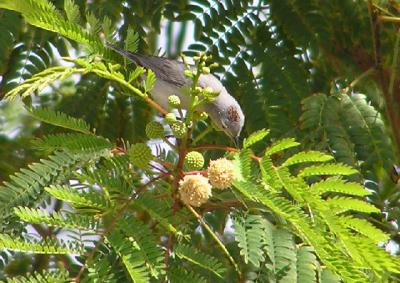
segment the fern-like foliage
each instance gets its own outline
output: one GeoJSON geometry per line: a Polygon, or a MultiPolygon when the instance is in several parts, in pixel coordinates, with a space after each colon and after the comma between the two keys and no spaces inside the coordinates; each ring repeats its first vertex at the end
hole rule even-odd
{"type": "Polygon", "coordinates": [[[304,100],[304,111],[301,119],[303,128],[314,133],[309,137],[314,146],[317,142],[320,148],[324,148],[333,151],[337,160],[361,169],[364,174],[372,177],[374,173],[373,167],[382,166],[389,170],[391,162],[390,142],[387,137],[380,114],[371,106],[368,103],[365,96],[361,94],[354,94],[350,96],[347,94],[340,94],[336,96],[328,96],[324,94],[317,94],[304,100]]]}
{"type": "Polygon", "coordinates": [[[174,253],[180,258],[188,262],[201,268],[205,269],[210,272],[222,279],[224,274],[226,271],[226,269],[220,261],[216,258],[210,256],[186,244],[180,243],[174,248],[174,253]]]}
{"type": "Polygon", "coordinates": [[[76,166],[90,160],[90,156],[82,154],[72,154],[65,152],[57,152],[46,160],[42,159],[40,163],[34,163],[25,168],[21,169],[21,171],[10,177],[10,181],[4,182],[3,186],[0,189],[0,209],[2,219],[6,219],[12,212],[13,207],[19,206],[21,205],[28,206],[36,202],[40,202],[43,197],[43,187],[64,178],[69,175],[76,166]]]}
{"type": "MultiPolygon", "coordinates": [[[[284,228],[278,228],[273,225],[261,215],[250,214],[246,215],[236,213],[233,217],[236,237],[245,261],[248,256],[248,250],[252,250],[254,259],[255,253],[259,253],[256,258],[258,259],[255,271],[258,275],[255,282],[315,282],[329,282],[320,278],[319,273],[330,271],[321,266],[313,249],[309,246],[296,246],[294,235],[284,228]],[[247,225],[252,229],[247,229],[243,224],[248,224],[253,223],[253,226],[247,225]],[[257,239],[259,242],[251,241],[248,239],[257,239]],[[247,247],[243,250],[244,243],[247,243],[247,247]],[[245,230],[248,234],[246,237],[245,230]]],[[[338,277],[332,276],[332,282],[339,282],[338,277]]]]}
{"type": "Polygon", "coordinates": [[[45,190],[50,194],[56,198],[61,200],[66,201],[78,207],[89,207],[97,209],[105,209],[109,206],[107,199],[103,195],[96,192],[78,192],[68,186],[52,185],[50,187],[46,187],[45,190]]]}
{"type": "Polygon", "coordinates": [[[260,267],[260,262],[264,262],[264,257],[262,248],[264,244],[263,239],[263,226],[264,224],[262,218],[256,215],[244,217],[243,215],[233,215],[233,226],[235,233],[235,239],[238,243],[238,245],[241,250],[241,254],[243,257],[246,264],[250,262],[257,267],[260,267]]]}
{"type": "MultiPolygon", "coordinates": [[[[334,0],[325,3],[319,0],[259,1],[248,0],[140,1],[98,1],[0,0],[0,71],[1,95],[11,99],[22,97],[25,103],[41,107],[29,110],[32,117],[44,122],[16,134],[25,146],[34,133],[41,136],[32,143],[43,154],[54,154],[13,175],[0,189],[0,217],[2,228],[1,243],[5,250],[1,255],[0,267],[13,277],[10,261],[21,252],[29,253],[31,269],[67,267],[70,272],[59,279],[86,282],[326,282],[398,282],[398,258],[388,254],[383,247],[390,237],[397,239],[397,228],[388,222],[398,218],[398,194],[393,184],[387,191],[382,178],[396,160],[388,132],[398,137],[396,103],[397,93],[395,25],[385,25],[383,19],[398,17],[399,6],[392,1],[385,2],[334,0]],[[207,52],[219,66],[215,71],[230,93],[236,98],[246,114],[246,122],[242,135],[247,136],[239,153],[226,146],[238,172],[231,190],[213,190],[213,197],[201,207],[190,210],[179,202],[179,180],[188,173],[173,168],[182,161],[186,150],[166,152],[155,145],[158,157],[150,169],[136,168],[126,155],[127,142],[143,142],[145,123],[154,118],[146,105],[155,80],[154,72],[134,67],[105,48],[105,42],[122,46],[129,51],[151,54],[157,53],[157,42],[166,42],[166,54],[174,58],[182,51],[189,22],[194,26],[194,37],[187,53],[207,52]],[[86,253],[48,240],[67,236],[86,248],[86,253]],[[20,232],[27,223],[42,236],[43,242],[31,241],[28,233],[20,232]],[[50,132],[45,123],[74,132],[50,132]],[[380,89],[384,91],[387,107],[385,117],[380,99],[380,89]],[[161,18],[167,39],[158,40],[157,35],[162,30],[161,18]],[[73,49],[81,57],[75,60],[68,57],[73,49]],[[59,53],[68,63],[57,66],[59,53]],[[385,218],[371,202],[388,212],[385,218]],[[372,191],[359,184],[364,179],[372,191]],[[386,119],[394,128],[389,132],[386,119]],[[142,84],[137,81],[146,76],[142,84]]],[[[15,278],[16,282],[58,281],[57,275],[44,273],[15,278]]],[[[35,159],[27,145],[13,155],[29,165],[35,159]]],[[[204,143],[224,145],[229,142],[222,133],[204,137],[204,143]]],[[[211,159],[220,154],[207,151],[204,156],[211,159]]],[[[177,147],[191,146],[189,141],[176,143],[177,147]]],[[[204,121],[193,133],[204,129],[208,122],[204,121]]]]}
{"type": "Polygon", "coordinates": [[[61,244],[56,241],[51,240],[41,241],[37,241],[27,242],[26,240],[15,238],[5,234],[0,234],[0,248],[6,248],[9,250],[40,254],[81,254],[82,252],[81,248],[78,246],[70,244],[61,244]]]}
{"type": "Polygon", "coordinates": [[[124,237],[122,233],[114,232],[107,239],[110,243],[119,256],[127,271],[132,281],[137,282],[148,282],[150,277],[149,273],[145,265],[145,260],[142,256],[138,249],[135,245],[135,243],[124,237]]]}
{"type": "Polygon", "coordinates": [[[86,134],[90,134],[91,133],[89,125],[83,120],[71,117],[61,112],[53,111],[49,109],[45,108],[37,108],[35,109],[30,109],[29,112],[32,116],[41,121],[60,127],[68,129],[86,134]]]}
{"type": "Polygon", "coordinates": [[[16,11],[21,13],[30,24],[41,28],[61,34],[66,37],[86,45],[94,52],[103,53],[104,47],[99,38],[91,34],[75,22],[66,20],[60,12],[56,10],[53,4],[47,1],[39,1],[25,0],[16,2],[5,0],[0,1],[0,8],[16,11]]]}
{"type": "Polygon", "coordinates": [[[33,146],[38,149],[48,152],[52,152],[62,150],[68,151],[72,153],[82,152],[83,151],[96,153],[104,151],[104,152],[109,151],[111,147],[111,143],[106,139],[102,137],[92,135],[76,134],[58,134],[52,135],[45,136],[39,139],[32,141],[33,146]]]}
{"type": "Polygon", "coordinates": [[[57,270],[58,271],[48,272],[37,272],[30,274],[26,276],[20,276],[12,278],[7,280],[8,283],[39,283],[43,282],[56,283],[63,283],[69,280],[68,272],[57,270]]]}
{"type": "Polygon", "coordinates": [[[158,278],[163,272],[164,265],[163,264],[163,254],[161,249],[156,244],[155,240],[146,226],[139,223],[135,223],[135,227],[126,221],[122,221],[120,228],[120,231],[115,231],[106,238],[120,257],[122,262],[123,263],[131,278],[135,282],[148,282],[150,277],[158,278]]]}
{"type": "MultiPolygon", "coordinates": [[[[6,94],[6,99],[13,99],[18,95],[25,97],[29,96],[34,92],[39,92],[49,84],[59,80],[63,80],[70,77],[74,74],[81,74],[94,73],[99,76],[119,83],[121,87],[128,89],[133,94],[143,98],[147,96],[146,92],[150,91],[155,81],[155,77],[151,70],[148,73],[147,78],[144,84],[145,93],[136,87],[132,85],[129,78],[125,79],[124,74],[119,71],[120,65],[110,64],[107,65],[102,62],[91,62],[91,60],[64,58],[64,60],[72,62],[76,64],[76,67],[59,66],[46,69],[43,71],[36,74],[13,89],[6,94]]],[[[49,117],[51,116],[56,118],[65,114],[58,113],[52,113],[48,111],[41,109],[37,111],[37,118],[42,119],[47,122],[50,121],[49,117]]],[[[81,131],[88,127],[74,124],[71,119],[71,126],[76,126],[81,131]]],[[[31,112],[35,115],[35,111],[31,112]]],[[[56,121],[61,119],[58,118],[56,121]]]]}
{"type": "Polygon", "coordinates": [[[185,268],[179,265],[173,265],[169,268],[169,272],[168,275],[172,282],[182,283],[187,282],[191,282],[206,283],[207,279],[200,275],[194,272],[189,269],[185,269],[185,268]]]}
{"type": "Polygon", "coordinates": [[[258,142],[262,141],[269,133],[269,130],[263,129],[264,130],[260,130],[253,133],[247,138],[244,140],[243,144],[243,148],[247,148],[253,145],[258,142]]]}
{"type": "MultiPolygon", "coordinates": [[[[284,161],[281,166],[274,165],[269,156],[286,148],[285,144],[293,144],[293,141],[283,140],[282,147],[278,141],[268,149],[259,163],[263,179],[263,184],[254,183],[253,179],[244,177],[242,181],[237,181],[234,186],[248,198],[267,207],[291,224],[293,231],[306,242],[310,244],[324,264],[345,279],[365,281],[367,277],[362,270],[354,267],[361,266],[365,269],[373,271],[378,276],[384,276],[380,271],[384,269],[394,272],[397,260],[376,245],[371,245],[369,253],[370,258],[366,258],[364,251],[360,243],[387,239],[384,233],[376,233],[377,238],[370,239],[365,236],[368,230],[373,231],[377,228],[365,220],[354,220],[354,226],[360,227],[358,232],[356,227],[351,228],[351,218],[347,225],[345,213],[351,210],[367,213],[379,213],[378,209],[365,201],[351,196],[358,196],[369,195],[368,191],[353,183],[348,183],[337,177],[332,177],[319,182],[312,181],[311,177],[331,175],[350,175],[356,173],[355,169],[339,164],[332,164],[310,165],[310,161],[319,162],[331,160],[326,155],[310,152],[307,158],[307,152],[298,153],[288,158],[290,164],[291,160],[302,161],[309,164],[296,175],[292,175],[286,166],[284,161]],[[340,193],[326,198],[321,197],[328,192],[340,193]],[[295,204],[285,197],[284,191],[290,195],[295,204]],[[332,236],[337,240],[336,244],[331,243],[332,236]],[[342,245],[342,251],[338,250],[336,245],[342,245]],[[311,186],[304,181],[311,181],[311,186]],[[341,193],[349,195],[341,197],[341,193]],[[380,263],[377,262],[379,256],[380,263]]],[[[242,156],[238,159],[243,162],[242,167],[249,167],[249,159],[242,156]]],[[[287,274],[289,282],[294,279],[293,275],[287,274]]],[[[242,241],[246,238],[244,232],[240,232],[242,241]]],[[[262,241],[257,240],[253,249],[262,241]]],[[[245,260],[249,253],[245,252],[245,260]]],[[[251,233],[252,237],[259,234],[251,233]]],[[[245,245],[241,244],[242,252],[245,245]]],[[[243,177],[247,174],[245,170],[243,177]]]]}
{"type": "Polygon", "coordinates": [[[96,231],[99,225],[98,221],[91,217],[85,215],[71,214],[63,214],[56,212],[50,213],[42,209],[32,209],[25,207],[18,207],[14,209],[15,214],[22,220],[29,223],[42,224],[46,224],[50,226],[57,227],[85,230],[92,231],[96,231]]]}

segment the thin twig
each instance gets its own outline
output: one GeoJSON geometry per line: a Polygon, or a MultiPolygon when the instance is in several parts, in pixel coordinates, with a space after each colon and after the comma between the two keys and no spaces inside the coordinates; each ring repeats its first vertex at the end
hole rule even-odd
{"type": "MultiPolygon", "coordinates": [[[[237,153],[241,152],[240,151],[240,149],[234,148],[232,147],[215,145],[205,144],[206,145],[202,145],[196,146],[190,149],[197,150],[203,150],[214,149],[227,151],[237,153]]],[[[261,158],[255,155],[251,155],[251,158],[256,161],[260,161],[261,159],[261,158]]]]}
{"type": "Polygon", "coordinates": [[[192,149],[196,150],[200,150],[215,149],[227,151],[232,152],[238,152],[241,150],[232,147],[224,146],[215,145],[209,144],[203,144],[205,145],[201,145],[193,147],[192,149]]]}
{"type": "Polygon", "coordinates": [[[221,249],[227,257],[235,269],[239,276],[240,277],[242,276],[241,272],[237,264],[226,248],[225,246],[215,233],[213,232],[211,228],[197,212],[189,205],[185,204],[186,206],[189,210],[198,220],[203,227],[208,231],[211,236],[216,242],[221,249]]]}
{"type": "Polygon", "coordinates": [[[400,24],[400,17],[383,16],[379,16],[378,19],[382,22],[387,22],[396,23],[400,24]]]}
{"type": "Polygon", "coordinates": [[[171,149],[176,149],[176,145],[175,145],[172,143],[166,138],[163,139],[163,140],[167,145],[171,147],[171,149]]]}
{"type": "Polygon", "coordinates": [[[243,203],[238,200],[229,200],[225,201],[216,203],[206,203],[202,205],[202,210],[203,212],[207,212],[216,210],[221,209],[229,209],[233,207],[244,207],[243,203]]]}
{"type": "Polygon", "coordinates": [[[346,93],[350,90],[354,88],[361,80],[372,74],[375,70],[375,68],[371,67],[353,80],[349,85],[349,86],[344,89],[343,90],[344,93],[346,93]]]}
{"type": "Polygon", "coordinates": [[[400,29],[398,29],[395,45],[394,49],[393,54],[392,70],[389,83],[388,92],[390,98],[393,99],[394,85],[397,75],[398,57],[399,53],[400,37],[400,29]]]}

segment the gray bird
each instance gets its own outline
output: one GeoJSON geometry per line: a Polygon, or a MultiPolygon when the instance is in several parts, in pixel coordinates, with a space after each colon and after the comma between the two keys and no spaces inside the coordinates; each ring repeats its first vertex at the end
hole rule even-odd
{"type": "MultiPolygon", "coordinates": [[[[152,98],[165,109],[168,109],[168,97],[171,95],[176,95],[180,97],[183,108],[187,108],[188,102],[187,90],[190,86],[192,82],[190,78],[187,78],[184,74],[185,67],[183,63],[178,61],[156,56],[147,56],[129,52],[112,45],[108,45],[108,47],[138,65],[153,71],[157,79],[151,92],[152,98]]],[[[234,97],[229,94],[218,78],[211,74],[202,74],[198,81],[198,86],[204,88],[209,87],[215,92],[220,94],[214,100],[199,107],[199,111],[205,111],[210,117],[212,121],[230,137],[237,141],[243,126],[245,118],[240,106],[234,97]]]]}

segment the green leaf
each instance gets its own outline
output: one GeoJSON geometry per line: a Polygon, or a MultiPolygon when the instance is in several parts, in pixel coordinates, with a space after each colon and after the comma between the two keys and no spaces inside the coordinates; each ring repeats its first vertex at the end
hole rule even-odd
{"type": "Polygon", "coordinates": [[[296,142],[294,138],[285,138],[287,139],[283,139],[276,142],[272,145],[266,150],[265,155],[271,156],[272,155],[282,151],[290,148],[299,146],[301,144],[297,142],[296,142]]]}
{"type": "Polygon", "coordinates": [[[324,268],[321,273],[321,283],[340,283],[341,281],[339,277],[340,276],[335,275],[332,271],[326,268],[324,268]]]}
{"type": "Polygon", "coordinates": [[[317,274],[316,270],[318,265],[317,259],[314,253],[312,248],[308,246],[302,246],[297,249],[297,282],[300,283],[312,283],[317,282],[317,274]]]}
{"type": "Polygon", "coordinates": [[[36,272],[32,273],[22,276],[18,276],[11,278],[7,278],[7,283],[38,283],[42,282],[57,283],[64,283],[69,281],[69,275],[67,271],[63,270],[52,270],[51,272],[47,271],[36,272]]]}
{"type": "Polygon", "coordinates": [[[131,52],[137,52],[139,41],[139,34],[137,33],[133,30],[129,28],[128,27],[127,35],[124,44],[124,49],[131,52]]]}
{"type": "Polygon", "coordinates": [[[170,280],[170,282],[179,283],[185,283],[189,282],[198,283],[205,283],[209,282],[207,279],[202,276],[189,269],[185,268],[182,266],[175,264],[168,267],[168,276],[170,280]]]}
{"type": "Polygon", "coordinates": [[[61,127],[86,134],[91,134],[90,127],[84,120],[79,119],[71,117],[61,112],[51,110],[48,108],[36,108],[28,110],[31,115],[37,119],[42,121],[46,123],[61,127]]]}
{"type": "Polygon", "coordinates": [[[386,234],[379,229],[372,225],[371,223],[364,219],[359,218],[355,218],[351,216],[341,216],[341,221],[349,228],[369,238],[375,242],[377,244],[384,242],[387,242],[389,239],[389,235],[386,234]]]}
{"type": "Polygon", "coordinates": [[[311,185],[310,190],[320,195],[326,193],[332,193],[332,192],[350,195],[359,196],[366,196],[372,194],[367,189],[358,183],[352,182],[348,182],[340,178],[336,177],[331,177],[311,185]]]}
{"type": "Polygon", "coordinates": [[[42,137],[43,138],[33,140],[32,143],[34,147],[40,150],[50,151],[65,150],[74,153],[85,152],[87,153],[92,152],[94,153],[104,151],[110,151],[112,144],[108,140],[102,137],[97,136],[78,133],[73,133],[71,134],[64,134],[50,135],[42,137]]]}
{"type": "Polygon", "coordinates": [[[364,201],[352,198],[344,197],[336,197],[329,199],[326,201],[333,211],[337,213],[342,213],[351,210],[367,213],[380,213],[380,210],[371,204],[368,203],[364,201]]]}
{"type": "Polygon", "coordinates": [[[65,185],[52,185],[45,188],[45,191],[52,195],[54,197],[61,200],[69,202],[76,206],[89,207],[97,209],[104,210],[108,208],[109,204],[101,192],[92,192],[94,191],[86,192],[78,192],[77,190],[65,185]]]}
{"type": "Polygon", "coordinates": [[[72,213],[66,214],[62,214],[58,212],[53,212],[51,213],[45,210],[41,209],[33,209],[26,207],[14,207],[14,213],[22,220],[29,223],[34,224],[46,224],[55,227],[68,228],[82,230],[92,231],[96,231],[99,222],[92,217],[85,215],[74,214],[72,213]]]}
{"type": "Polygon", "coordinates": [[[300,172],[298,176],[305,177],[313,176],[330,175],[352,175],[358,173],[358,171],[354,169],[349,166],[342,164],[325,164],[321,165],[316,165],[307,167],[300,172]]]}
{"type": "Polygon", "coordinates": [[[108,241],[120,257],[132,281],[136,283],[145,283],[150,282],[150,274],[145,265],[145,261],[143,257],[135,243],[126,238],[120,233],[117,231],[113,231],[107,238],[108,241]]]}
{"type": "Polygon", "coordinates": [[[289,166],[301,163],[312,162],[324,162],[332,160],[334,158],[330,155],[329,155],[316,151],[309,151],[307,152],[300,152],[288,158],[281,166],[289,166]]]}
{"type": "Polygon", "coordinates": [[[75,170],[76,166],[86,162],[90,157],[87,155],[75,155],[64,152],[56,152],[54,155],[50,156],[48,160],[41,159],[39,163],[34,163],[28,166],[29,170],[24,168],[10,177],[10,181],[4,183],[2,187],[0,187],[0,218],[5,218],[11,214],[14,207],[21,205],[29,205],[38,200],[42,199],[44,190],[42,188],[60,180],[64,179],[66,174],[71,174],[71,170],[75,170]]]}
{"type": "Polygon", "coordinates": [[[249,137],[245,138],[243,142],[243,148],[245,149],[263,140],[269,134],[270,130],[264,129],[257,131],[252,133],[249,137]]]}
{"type": "Polygon", "coordinates": [[[21,0],[17,2],[10,0],[2,0],[0,3],[0,8],[16,11],[22,14],[28,23],[37,27],[61,34],[62,35],[73,40],[86,45],[93,51],[103,53],[104,47],[99,37],[93,35],[84,30],[83,28],[76,24],[68,21],[56,10],[53,4],[47,1],[42,1],[21,0]]]}
{"type": "Polygon", "coordinates": [[[38,242],[39,241],[33,242],[28,242],[17,237],[12,237],[9,235],[4,234],[0,234],[0,249],[5,249],[13,251],[24,252],[39,254],[81,254],[83,251],[79,249],[65,245],[66,244],[62,245],[54,240],[50,240],[38,242]]]}
{"type": "Polygon", "coordinates": [[[226,269],[218,259],[208,255],[202,252],[191,246],[182,243],[178,243],[178,244],[174,246],[174,252],[178,257],[183,259],[191,263],[209,271],[216,275],[218,277],[222,279],[224,278],[223,276],[226,271],[226,269]]]}
{"type": "Polygon", "coordinates": [[[235,239],[238,243],[240,249],[240,253],[243,257],[246,264],[250,262],[255,266],[259,268],[260,263],[264,261],[263,250],[264,240],[263,242],[264,232],[264,224],[261,216],[255,215],[245,215],[237,213],[232,216],[235,239]]]}
{"type": "Polygon", "coordinates": [[[145,93],[149,93],[153,87],[156,80],[156,77],[153,71],[149,69],[147,70],[146,79],[144,83],[144,91],[145,93]]]}
{"type": "Polygon", "coordinates": [[[76,5],[73,0],[64,0],[64,10],[67,16],[68,21],[69,21],[76,24],[80,24],[82,20],[81,19],[79,8],[80,7],[76,5]]]}

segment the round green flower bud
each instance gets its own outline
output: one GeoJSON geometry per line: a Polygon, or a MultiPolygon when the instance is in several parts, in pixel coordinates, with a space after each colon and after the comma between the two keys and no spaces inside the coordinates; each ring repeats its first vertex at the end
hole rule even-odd
{"type": "Polygon", "coordinates": [[[165,115],[165,119],[167,123],[171,125],[176,123],[177,121],[176,117],[174,113],[168,113],[165,115]]]}
{"type": "Polygon", "coordinates": [[[168,102],[171,107],[177,108],[181,106],[181,102],[179,97],[176,95],[172,95],[168,97],[168,102]]]}
{"type": "Polygon", "coordinates": [[[142,143],[135,143],[129,150],[129,157],[133,164],[141,168],[145,168],[147,167],[149,162],[153,160],[154,155],[153,157],[150,147],[146,144],[142,143]]]}
{"type": "Polygon", "coordinates": [[[219,67],[219,64],[217,63],[211,63],[213,64],[209,65],[210,68],[214,68],[219,67]]]}
{"type": "Polygon", "coordinates": [[[208,67],[203,67],[202,70],[203,73],[206,74],[210,74],[210,68],[208,67]]]}
{"type": "Polygon", "coordinates": [[[185,135],[187,130],[185,124],[181,123],[175,123],[171,125],[171,127],[172,131],[175,136],[175,137],[179,138],[183,138],[185,135]]]}
{"type": "Polygon", "coordinates": [[[192,171],[196,170],[200,170],[203,168],[204,164],[204,158],[202,154],[196,151],[194,151],[187,153],[187,155],[185,157],[184,162],[186,169],[192,171]]]}
{"type": "Polygon", "coordinates": [[[189,70],[185,70],[184,73],[185,76],[191,78],[193,78],[195,74],[194,73],[194,72],[189,70]]]}
{"type": "Polygon", "coordinates": [[[146,127],[145,131],[148,138],[153,139],[163,138],[164,136],[164,128],[162,124],[158,122],[154,121],[152,121],[146,125],[146,127]]]}

